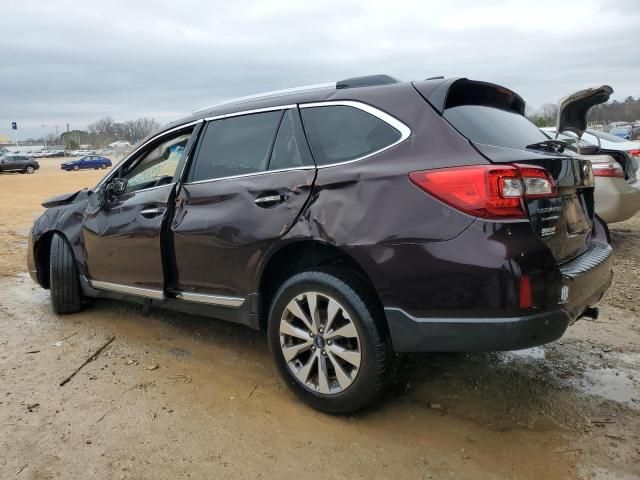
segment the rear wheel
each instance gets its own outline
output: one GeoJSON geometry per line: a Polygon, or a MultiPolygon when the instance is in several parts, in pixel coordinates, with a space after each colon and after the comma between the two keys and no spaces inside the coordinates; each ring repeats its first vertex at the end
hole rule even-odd
{"type": "Polygon", "coordinates": [[[52,308],[54,313],[61,314],[74,313],[80,311],[82,307],[81,298],[81,294],[77,268],[72,250],[65,237],[56,233],[52,239],[50,253],[50,289],[52,308]]]}
{"type": "Polygon", "coordinates": [[[384,314],[371,287],[364,280],[350,272],[334,268],[298,273],[284,283],[275,295],[269,314],[269,342],[278,370],[289,387],[303,400],[315,408],[330,413],[349,413],[364,407],[373,402],[383,390],[389,380],[392,355],[391,347],[382,327],[384,320],[384,314]]]}

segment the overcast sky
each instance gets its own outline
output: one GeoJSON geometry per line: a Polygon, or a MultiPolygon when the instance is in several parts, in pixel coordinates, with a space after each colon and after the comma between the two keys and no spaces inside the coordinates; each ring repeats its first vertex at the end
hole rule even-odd
{"type": "Polygon", "coordinates": [[[607,83],[615,89],[614,98],[640,97],[640,0],[511,2],[487,0],[453,1],[335,1],[295,2],[288,0],[237,1],[102,1],[2,1],[0,21],[0,134],[11,134],[10,121],[18,121],[21,139],[45,133],[66,127],[81,128],[107,114],[119,121],[148,115],[163,123],[225,99],[266,91],[369,74],[386,73],[404,80],[417,80],[436,75],[461,76],[499,83],[520,93],[534,108],[584,87],[607,83]]]}

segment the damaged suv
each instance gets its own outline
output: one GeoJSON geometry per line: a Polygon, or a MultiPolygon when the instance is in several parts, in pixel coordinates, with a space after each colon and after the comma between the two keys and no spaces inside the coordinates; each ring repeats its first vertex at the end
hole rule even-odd
{"type": "Polygon", "coordinates": [[[36,220],[29,239],[28,261],[31,277],[50,292],[55,313],[77,313],[90,297],[109,297],[214,317],[265,330],[279,372],[295,393],[312,406],[327,412],[352,412],[372,402],[390,381],[393,352],[518,350],[556,340],[580,316],[598,314],[595,306],[611,282],[611,249],[606,225],[594,213],[594,178],[589,161],[559,152],[550,140],[524,117],[525,101],[511,90],[494,84],[458,78],[403,83],[386,76],[357,77],[331,84],[246,98],[207,109],[169,125],[145,140],[94,188],[56,197],[42,204],[48,209],[36,220]]]}

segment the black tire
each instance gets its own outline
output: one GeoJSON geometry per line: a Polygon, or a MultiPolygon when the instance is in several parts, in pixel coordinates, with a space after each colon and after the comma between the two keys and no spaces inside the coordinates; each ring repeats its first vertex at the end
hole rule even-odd
{"type": "Polygon", "coordinates": [[[25,170],[25,173],[29,174],[33,174],[35,172],[35,168],[32,166],[27,166],[25,170]]]}
{"type": "Polygon", "coordinates": [[[101,164],[101,168],[100,166],[101,169],[106,169],[107,167],[107,165],[105,164],[101,164]]]}
{"type": "Polygon", "coordinates": [[[57,314],[66,314],[79,312],[82,308],[82,301],[77,268],[72,250],[65,237],[57,233],[53,235],[50,252],[50,291],[52,307],[53,312],[57,314]]]}
{"type": "Polygon", "coordinates": [[[291,277],[279,288],[272,301],[269,313],[268,335],[270,348],[279,372],[285,382],[297,396],[314,408],[329,413],[350,413],[369,405],[377,399],[387,386],[391,377],[393,353],[389,339],[386,333],[384,312],[373,289],[365,279],[351,271],[332,267],[299,273],[291,277]],[[333,297],[344,307],[357,331],[359,339],[361,358],[359,369],[351,384],[345,389],[337,393],[322,394],[312,390],[300,382],[290,369],[282,352],[280,338],[280,321],[288,303],[299,295],[310,290],[333,297]]]}

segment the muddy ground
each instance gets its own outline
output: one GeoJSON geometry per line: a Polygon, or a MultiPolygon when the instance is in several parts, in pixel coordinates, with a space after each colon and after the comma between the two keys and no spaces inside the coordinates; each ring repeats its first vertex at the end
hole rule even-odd
{"type": "Polygon", "coordinates": [[[640,269],[640,217],[611,227],[615,248],[615,281],[603,303],[599,320],[579,320],[558,343],[517,353],[413,355],[401,360],[396,384],[376,407],[347,417],[322,415],[300,403],[282,384],[271,362],[264,335],[241,326],[156,310],[144,317],[138,307],[107,301],[96,302],[80,314],[61,317],[51,314],[47,292],[33,284],[25,272],[26,235],[44,197],[94,185],[104,171],[61,172],[58,159],[42,159],[42,168],[34,175],[2,174],[0,183],[0,478],[40,479],[51,478],[309,478],[558,479],[570,478],[627,479],[640,478],[640,295],[637,277],[640,269]],[[63,387],[58,384],[112,335],[116,340],[63,387]]]}

